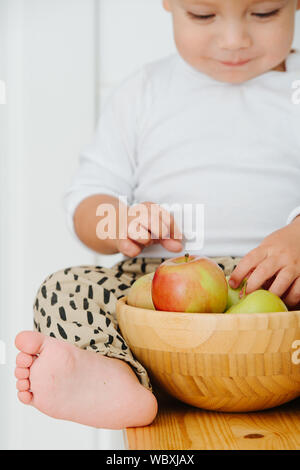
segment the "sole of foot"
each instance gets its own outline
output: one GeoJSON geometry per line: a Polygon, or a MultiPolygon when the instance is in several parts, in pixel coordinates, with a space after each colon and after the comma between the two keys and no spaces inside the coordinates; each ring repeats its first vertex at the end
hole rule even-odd
{"type": "Polygon", "coordinates": [[[131,367],[124,361],[81,349],[66,342],[48,337],[38,332],[26,331],[17,335],[15,342],[17,349],[21,352],[17,355],[15,374],[17,380],[18,398],[24,404],[33,406],[41,412],[54,418],[70,421],[97,428],[110,429],[123,429],[129,427],[147,426],[154,420],[158,409],[157,401],[152,392],[141,385],[131,367]]]}

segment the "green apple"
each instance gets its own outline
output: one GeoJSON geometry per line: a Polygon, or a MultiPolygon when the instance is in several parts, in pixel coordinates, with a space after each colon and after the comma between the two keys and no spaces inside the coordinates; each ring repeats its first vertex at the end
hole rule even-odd
{"type": "Polygon", "coordinates": [[[133,283],[128,292],[127,297],[127,304],[136,307],[147,309],[155,310],[152,300],[152,293],[151,293],[153,277],[155,273],[153,272],[142,276],[133,283]]]}
{"type": "Polygon", "coordinates": [[[225,313],[262,313],[283,312],[288,311],[286,306],[280,297],[269,291],[264,289],[260,289],[255,291],[250,294],[246,295],[236,304],[230,307],[225,313]]]}
{"type": "Polygon", "coordinates": [[[247,280],[246,278],[244,279],[239,287],[234,289],[229,284],[230,275],[226,276],[226,279],[228,287],[228,297],[226,309],[227,310],[234,305],[238,303],[241,299],[240,295],[247,280]]]}

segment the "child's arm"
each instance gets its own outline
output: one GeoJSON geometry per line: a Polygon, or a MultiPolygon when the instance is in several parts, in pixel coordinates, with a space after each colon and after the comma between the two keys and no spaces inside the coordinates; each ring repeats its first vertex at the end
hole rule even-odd
{"type": "MultiPolygon", "coordinates": [[[[96,216],[97,207],[101,204],[110,204],[115,207],[117,212],[119,203],[117,198],[113,196],[102,194],[94,195],[83,200],[78,206],[74,214],[74,227],[77,235],[84,244],[93,250],[102,254],[114,254],[119,252],[116,246],[116,240],[112,239],[107,239],[103,240],[97,237],[96,231],[97,225],[101,219],[96,216]]],[[[115,221],[111,220],[111,224],[115,221]]]]}
{"type": "Polygon", "coordinates": [[[235,287],[239,286],[242,280],[251,272],[247,284],[246,295],[263,286],[273,277],[271,286],[268,290],[281,297],[285,294],[283,299],[287,306],[292,308],[296,306],[300,303],[300,216],[297,216],[291,223],[267,236],[259,246],[248,253],[240,262],[232,274],[230,279],[233,283],[230,282],[230,286],[235,287]]]}
{"type": "Polygon", "coordinates": [[[135,205],[139,215],[130,213],[130,208],[117,198],[113,196],[102,194],[91,196],[83,200],[78,206],[74,215],[74,227],[78,237],[85,245],[97,252],[104,254],[114,254],[120,252],[127,256],[132,257],[137,256],[147,246],[157,243],[161,243],[167,250],[177,252],[182,251],[182,235],[175,222],[174,217],[158,204],[147,202],[135,205]],[[103,240],[97,236],[97,226],[105,217],[105,229],[107,232],[107,223],[112,229],[116,228],[116,237],[107,238],[103,240]],[[102,204],[108,204],[113,207],[115,211],[103,211],[103,216],[97,215],[97,208],[102,204]],[[119,211],[120,205],[126,214],[126,218],[122,217],[120,220],[123,225],[119,227],[119,211]],[[142,232],[141,227],[136,227],[134,221],[138,218],[144,230],[142,232]],[[151,217],[155,212],[155,208],[159,213],[159,218],[151,217]],[[143,210],[142,217],[139,212],[139,208],[143,210]]]}

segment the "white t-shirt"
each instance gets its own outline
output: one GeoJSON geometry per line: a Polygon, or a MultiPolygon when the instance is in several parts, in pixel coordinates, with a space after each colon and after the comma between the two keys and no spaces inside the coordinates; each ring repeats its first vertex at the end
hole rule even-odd
{"type": "MultiPolygon", "coordinates": [[[[182,226],[177,211],[171,211],[183,232],[185,238],[182,252],[174,254],[158,244],[145,248],[139,256],[148,257],[175,257],[187,252],[209,256],[244,256],[269,234],[291,222],[300,212],[300,92],[296,87],[300,85],[300,50],[295,50],[286,60],[286,72],[270,71],[241,84],[230,84],[217,81],[200,72],[184,61],[178,53],[145,65],[118,86],[107,101],[101,114],[94,138],[80,156],[80,165],[71,185],[64,196],[68,225],[74,235],[73,215],[78,204],[87,197],[101,193],[126,197],[128,204],[150,201],[162,205],[188,205],[195,208],[203,206],[204,237],[203,244],[198,243],[199,235],[190,240],[192,225],[188,222],[182,226]]],[[[196,209],[191,217],[195,220],[196,209]]]]}

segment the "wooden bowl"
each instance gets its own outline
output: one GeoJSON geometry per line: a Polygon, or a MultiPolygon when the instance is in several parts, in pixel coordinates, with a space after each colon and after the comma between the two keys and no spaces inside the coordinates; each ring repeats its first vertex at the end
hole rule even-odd
{"type": "Polygon", "coordinates": [[[267,409],[287,402],[300,396],[300,311],[292,311],[279,313],[235,314],[200,314],[156,311],[138,308],[127,305],[125,296],[117,301],[116,313],[121,332],[135,356],[146,368],[152,381],[159,384],[167,393],[184,402],[203,409],[231,412],[242,412],[267,409]]]}

